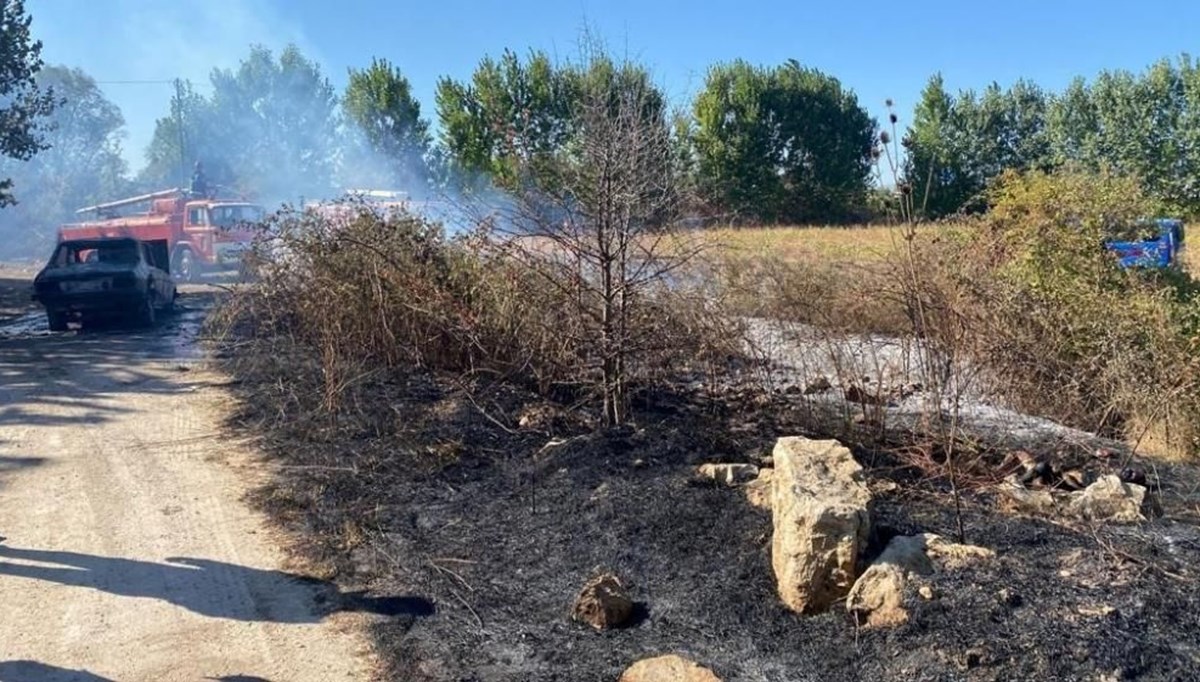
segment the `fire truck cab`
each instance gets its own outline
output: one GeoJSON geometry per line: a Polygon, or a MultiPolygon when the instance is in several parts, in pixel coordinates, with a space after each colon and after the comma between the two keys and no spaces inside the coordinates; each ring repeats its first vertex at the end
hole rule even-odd
{"type": "Polygon", "coordinates": [[[224,271],[238,268],[253,239],[253,226],[263,220],[263,211],[260,206],[246,201],[196,196],[179,189],[171,189],[78,209],[77,214],[90,217],[80,222],[63,225],[59,230],[58,241],[115,237],[129,237],[148,242],[166,242],[170,255],[171,274],[178,281],[195,281],[205,272],[224,271]]]}

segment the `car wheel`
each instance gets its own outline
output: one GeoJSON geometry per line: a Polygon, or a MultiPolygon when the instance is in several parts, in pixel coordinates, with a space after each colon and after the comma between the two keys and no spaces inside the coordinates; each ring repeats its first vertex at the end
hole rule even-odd
{"type": "Polygon", "coordinates": [[[48,311],[47,314],[49,330],[53,332],[62,332],[68,330],[68,325],[66,313],[48,311]]]}

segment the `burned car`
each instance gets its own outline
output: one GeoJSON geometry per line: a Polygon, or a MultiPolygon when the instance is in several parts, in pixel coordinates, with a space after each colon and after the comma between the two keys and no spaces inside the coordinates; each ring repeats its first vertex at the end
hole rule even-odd
{"type": "Polygon", "coordinates": [[[165,243],[145,242],[130,238],[102,238],[60,241],[49,262],[34,280],[34,299],[46,309],[49,328],[53,331],[64,331],[74,318],[85,325],[98,320],[126,319],[143,326],[153,326],[159,312],[173,308],[177,295],[177,289],[168,270],[169,262],[165,243]]]}

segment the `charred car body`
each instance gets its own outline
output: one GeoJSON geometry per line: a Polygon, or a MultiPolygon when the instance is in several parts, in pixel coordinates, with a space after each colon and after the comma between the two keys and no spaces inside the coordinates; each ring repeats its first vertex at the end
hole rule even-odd
{"type": "Polygon", "coordinates": [[[159,312],[173,308],[178,293],[169,271],[169,252],[166,242],[146,242],[131,238],[69,239],[59,242],[48,263],[34,280],[34,299],[45,308],[49,327],[53,331],[65,331],[70,321],[77,319],[83,324],[101,320],[126,319],[143,326],[153,326],[159,312]]]}

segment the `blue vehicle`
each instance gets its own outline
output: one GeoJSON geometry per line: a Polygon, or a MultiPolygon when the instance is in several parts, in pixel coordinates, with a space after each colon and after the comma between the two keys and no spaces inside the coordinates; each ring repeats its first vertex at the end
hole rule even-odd
{"type": "Polygon", "coordinates": [[[1170,218],[1160,218],[1149,222],[1158,228],[1158,234],[1155,238],[1129,241],[1107,241],[1104,247],[1117,255],[1121,268],[1140,268],[1163,269],[1176,265],[1178,253],[1184,241],[1184,229],[1182,220],[1170,218]]]}

